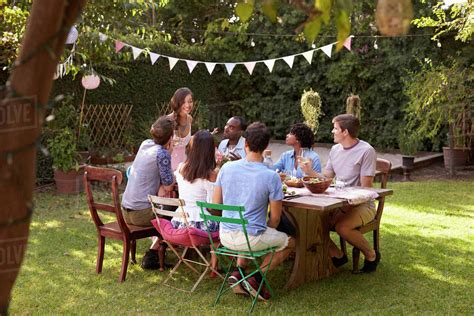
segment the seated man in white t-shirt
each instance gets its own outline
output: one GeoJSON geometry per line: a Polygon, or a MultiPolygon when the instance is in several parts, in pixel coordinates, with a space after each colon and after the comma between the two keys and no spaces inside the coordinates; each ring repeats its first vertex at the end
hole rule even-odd
{"type": "Polygon", "coordinates": [[[245,138],[242,136],[247,126],[245,121],[242,117],[238,116],[234,116],[227,121],[223,134],[224,138],[220,143],[218,147],[219,152],[226,158],[229,160],[237,160],[243,158],[245,158],[246,154],[245,149],[245,138]]]}
{"type": "MultiPolygon", "coordinates": [[[[334,176],[343,181],[349,186],[355,186],[372,187],[374,177],[376,168],[376,153],[373,147],[368,143],[357,138],[360,126],[359,119],[349,113],[336,116],[332,121],[333,125],[332,133],[336,144],[331,149],[326,167],[323,173],[324,176],[333,178],[334,176]]],[[[364,266],[361,271],[364,272],[374,272],[380,259],[380,254],[375,252],[363,235],[357,228],[370,222],[375,218],[376,212],[374,200],[354,206],[345,208],[336,213],[334,220],[335,229],[338,234],[355,247],[361,250],[365,257],[364,266]]],[[[329,251],[335,266],[338,267],[348,262],[347,256],[331,241],[329,251]]],[[[311,167],[311,161],[307,161],[300,167],[309,175],[315,176],[318,175],[311,167]]]]}

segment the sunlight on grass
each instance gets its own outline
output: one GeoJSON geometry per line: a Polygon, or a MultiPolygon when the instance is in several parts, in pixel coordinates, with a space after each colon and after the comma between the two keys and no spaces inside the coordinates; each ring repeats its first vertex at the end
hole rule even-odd
{"type": "MultiPolygon", "coordinates": [[[[258,303],[254,314],[471,314],[474,272],[473,252],[474,248],[474,181],[428,181],[430,182],[389,183],[395,194],[387,198],[381,227],[381,247],[382,259],[376,273],[369,275],[352,275],[349,264],[344,267],[342,272],[326,279],[306,284],[293,291],[287,291],[282,288],[289,275],[291,261],[269,274],[269,279],[279,297],[267,303],[258,303]]],[[[122,246],[120,242],[107,240],[102,275],[95,274],[97,247],[96,230],[91,220],[84,195],[63,197],[45,193],[36,195],[36,205],[27,254],[12,296],[11,314],[183,314],[187,315],[206,314],[246,314],[250,302],[248,298],[227,294],[216,308],[211,307],[220,281],[206,277],[194,294],[188,294],[177,291],[161,284],[169,272],[143,271],[138,264],[129,266],[126,283],[117,283],[121,264],[122,246]]],[[[175,280],[177,286],[191,285],[197,278],[184,267],[175,280]]],[[[138,263],[150,244],[150,240],[140,240],[137,244],[137,257],[138,263]]],[[[166,256],[169,263],[175,262],[171,253],[166,256]]]]}

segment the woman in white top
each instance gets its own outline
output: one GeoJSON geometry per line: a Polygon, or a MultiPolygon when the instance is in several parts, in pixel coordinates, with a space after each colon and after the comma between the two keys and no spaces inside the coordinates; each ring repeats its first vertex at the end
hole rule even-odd
{"type": "MultiPolygon", "coordinates": [[[[179,165],[175,173],[177,183],[179,192],[179,197],[185,201],[184,209],[187,214],[188,225],[206,231],[208,227],[211,232],[215,232],[219,230],[219,226],[217,222],[211,221],[204,223],[200,216],[200,208],[196,205],[196,201],[206,201],[211,202],[213,194],[213,184],[217,178],[214,140],[211,133],[205,130],[200,130],[192,137],[187,149],[187,158],[185,162],[179,165]]],[[[173,217],[171,221],[174,228],[182,228],[186,226],[182,218],[177,217],[173,217]]],[[[217,267],[217,258],[212,253],[211,264],[213,267],[217,267]]],[[[209,214],[207,210],[205,212],[209,214]]]]}
{"type": "Polygon", "coordinates": [[[172,156],[171,166],[173,170],[177,169],[178,165],[186,160],[185,149],[191,138],[191,128],[193,119],[190,114],[193,109],[193,96],[192,91],[188,88],[184,87],[176,90],[170,102],[170,106],[173,112],[167,115],[176,121],[175,129],[173,137],[173,144],[174,146],[172,156]]]}

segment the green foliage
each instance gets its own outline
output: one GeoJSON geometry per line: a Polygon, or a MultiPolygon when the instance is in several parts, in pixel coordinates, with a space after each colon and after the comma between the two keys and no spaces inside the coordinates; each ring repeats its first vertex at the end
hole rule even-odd
{"type": "Polygon", "coordinates": [[[78,167],[76,144],[76,138],[72,130],[68,128],[66,128],[57,133],[54,137],[48,140],[48,148],[53,161],[53,167],[58,170],[66,172],[78,167]]]}
{"type": "Polygon", "coordinates": [[[347,98],[346,103],[346,113],[351,114],[360,119],[361,119],[361,108],[362,110],[360,97],[357,95],[352,94],[347,98]]]}
{"type": "Polygon", "coordinates": [[[312,131],[316,134],[318,130],[319,126],[319,119],[322,115],[321,106],[321,99],[318,93],[311,89],[307,91],[305,90],[301,97],[301,111],[305,119],[305,123],[310,127],[312,131]]]}
{"type": "Polygon", "coordinates": [[[405,92],[409,98],[409,102],[406,109],[408,125],[415,130],[419,138],[423,138],[436,139],[441,131],[451,124],[457,135],[460,135],[456,141],[456,145],[463,147],[470,144],[471,130],[471,124],[466,124],[466,114],[470,118],[473,108],[474,84],[474,70],[472,66],[465,68],[455,64],[450,67],[444,66],[434,66],[429,62],[421,71],[412,74],[411,78],[406,83],[406,87],[405,92]]]}
{"type": "Polygon", "coordinates": [[[9,1],[7,0],[0,0],[0,65],[12,64],[19,50],[21,39],[25,30],[27,21],[29,14],[29,6],[32,1],[23,1],[13,6],[7,5],[9,1]]]}
{"type": "Polygon", "coordinates": [[[440,1],[433,7],[432,14],[428,16],[424,16],[413,20],[413,24],[420,28],[425,28],[427,27],[435,29],[435,34],[432,38],[435,40],[439,40],[442,36],[455,32],[455,39],[465,43],[470,41],[474,32],[474,2],[470,0],[463,3],[456,3],[451,5],[449,9],[445,8],[445,4],[444,1],[440,1]]]}
{"type": "Polygon", "coordinates": [[[403,155],[412,156],[414,156],[417,152],[420,146],[420,141],[417,135],[408,131],[406,131],[402,130],[399,134],[399,141],[398,139],[400,151],[403,155]]]}

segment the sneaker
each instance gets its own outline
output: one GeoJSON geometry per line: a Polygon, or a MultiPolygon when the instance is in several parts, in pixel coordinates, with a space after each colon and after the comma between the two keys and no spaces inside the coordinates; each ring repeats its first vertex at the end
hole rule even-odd
{"type": "Polygon", "coordinates": [[[141,266],[144,269],[151,270],[155,270],[160,269],[159,259],[158,250],[150,249],[145,254],[142,259],[141,266]]]}
{"type": "MultiPolygon", "coordinates": [[[[232,286],[238,282],[242,279],[242,277],[239,271],[237,270],[233,272],[232,272],[228,279],[228,282],[229,286],[232,286]]],[[[242,285],[244,282],[242,282],[237,285],[233,287],[232,288],[232,289],[235,294],[248,296],[249,294],[244,288],[242,285]]]]}
{"type": "MultiPolygon", "coordinates": [[[[246,289],[251,296],[256,297],[260,284],[256,279],[254,275],[243,282],[246,289]]],[[[271,296],[269,291],[266,289],[265,284],[263,284],[259,293],[258,294],[258,299],[264,301],[268,300],[271,296]]]]}

